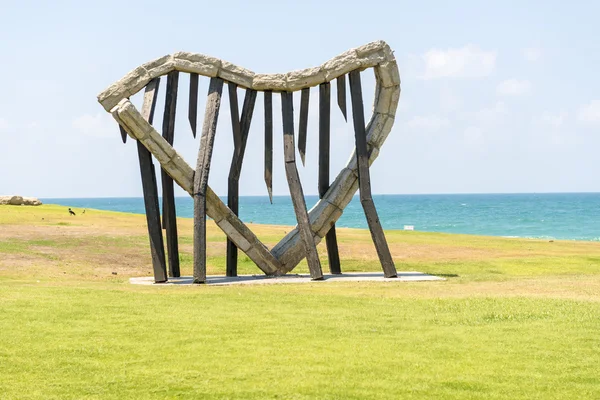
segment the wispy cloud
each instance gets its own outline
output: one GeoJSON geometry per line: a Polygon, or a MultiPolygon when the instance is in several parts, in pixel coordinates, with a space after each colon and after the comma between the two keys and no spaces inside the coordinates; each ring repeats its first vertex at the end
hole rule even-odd
{"type": "Polygon", "coordinates": [[[557,113],[551,113],[546,111],[539,116],[533,118],[533,122],[538,125],[551,126],[557,128],[563,125],[569,115],[566,111],[562,111],[557,113]]]}
{"type": "Polygon", "coordinates": [[[496,90],[499,95],[510,96],[518,96],[528,94],[531,92],[531,83],[527,80],[508,79],[502,82],[497,86],[496,90]]]}
{"type": "Polygon", "coordinates": [[[581,107],[578,112],[577,117],[577,121],[584,123],[600,123],[600,100],[593,100],[588,104],[581,107]]]}
{"type": "Polygon", "coordinates": [[[463,101],[461,97],[455,94],[455,92],[446,86],[442,86],[440,93],[440,106],[443,112],[452,112],[457,110],[461,108],[463,104],[463,101]]]}
{"type": "Polygon", "coordinates": [[[527,48],[524,48],[522,51],[523,56],[526,60],[530,62],[534,62],[540,60],[542,56],[542,51],[540,48],[536,47],[531,47],[527,48]]]}
{"type": "Polygon", "coordinates": [[[426,116],[415,116],[408,122],[408,126],[411,128],[428,130],[429,131],[436,131],[446,127],[450,124],[448,119],[434,115],[430,115],[426,116]]]}
{"type": "Polygon", "coordinates": [[[463,139],[465,144],[472,150],[480,150],[484,149],[485,145],[484,133],[481,128],[473,126],[469,126],[464,130],[463,135],[463,139]]]}
{"type": "Polygon", "coordinates": [[[0,118],[0,133],[7,131],[9,125],[7,120],[1,117],[0,118]]]}
{"type": "Polygon", "coordinates": [[[119,133],[118,123],[107,113],[103,112],[100,112],[94,115],[86,114],[76,118],[72,122],[72,127],[81,133],[81,134],[93,137],[116,137],[119,133]]]}
{"type": "Polygon", "coordinates": [[[508,109],[503,101],[498,101],[495,105],[485,108],[479,110],[465,115],[468,120],[478,122],[479,124],[488,125],[495,124],[499,122],[508,116],[508,109]]]}
{"type": "Polygon", "coordinates": [[[427,80],[441,78],[478,78],[488,76],[494,71],[496,63],[497,55],[497,51],[485,51],[473,45],[468,45],[461,48],[452,48],[444,50],[438,49],[432,49],[421,56],[424,66],[424,72],[421,78],[427,80]]]}

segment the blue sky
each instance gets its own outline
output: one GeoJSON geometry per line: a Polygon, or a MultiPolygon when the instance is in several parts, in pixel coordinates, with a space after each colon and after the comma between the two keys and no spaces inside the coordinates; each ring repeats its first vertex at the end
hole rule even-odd
{"type": "MultiPolygon", "coordinates": [[[[96,101],[97,94],[137,65],[180,49],[219,57],[257,72],[283,72],[318,65],[345,50],[382,38],[395,50],[402,78],[402,95],[395,125],[372,170],[372,185],[375,193],[462,193],[600,191],[598,150],[600,146],[600,50],[597,2],[522,1],[409,1],[299,1],[233,1],[221,2],[167,2],[148,1],[56,2],[2,1],[0,19],[0,73],[3,77],[0,103],[0,193],[45,197],[140,196],[141,189],[135,144],[121,145],[117,125],[96,101]]],[[[240,184],[242,195],[266,195],[262,177],[262,99],[259,95],[240,184]]],[[[209,183],[218,194],[225,195],[232,145],[228,106],[224,99],[209,183]]],[[[199,142],[192,139],[186,119],[187,77],[182,77],[174,147],[194,166],[199,142]]],[[[345,163],[354,145],[352,125],[345,123],[338,111],[332,119],[332,177],[345,163]]],[[[312,93],[306,168],[299,167],[306,193],[317,193],[317,169],[316,92],[312,93]]],[[[275,131],[274,194],[287,194],[280,129],[275,131]]],[[[370,115],[374,79],[364,72],[366,115],[370,115]]],[[[160,127],[161,102],[154,125],[160,127]]],[[[208,79],[202,80],[201,93],[206,91],[208,79]]],[[[275,108],[276,122],[280,120],[279,108],[275,108]]]]}

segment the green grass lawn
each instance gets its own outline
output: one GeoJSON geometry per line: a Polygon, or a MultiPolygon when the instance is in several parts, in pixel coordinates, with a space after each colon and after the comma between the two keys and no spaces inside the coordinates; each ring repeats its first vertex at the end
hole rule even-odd
{"type": "MultiPolygon", "coordinates": [[[[0,398],[73,398],[370,398],[600,399],[600,243],[522,240],[415,232],[388,232],[388,240],[399,270],[415,270],[446,275],[446,282],[326,283],[220,287],[131,286],[127,277],[145,275],[151,271],[144,217],[88,210],[85,218],[69,218],[64,207],[44,206],[36,208],[0,207],[0,398]]],[[[339,229],[342,265],[345,270],[378,270],[378,263],[367,231],[339,229]]],[[[213,225],[209,229],[209,272],[224,272],[224,238],[213,225]]],[[[191,272],[191,221],[180,220],[183,273],[191,272]]],[[[268,242],[277,241],[288,228],[255,226],[258,235],[268,242]]],[[[254,274],[258,270],[240,254],[243,270],[254,274]]],[[[325,246],[319,245],[319,253],[325,262],[325,246]]]]}

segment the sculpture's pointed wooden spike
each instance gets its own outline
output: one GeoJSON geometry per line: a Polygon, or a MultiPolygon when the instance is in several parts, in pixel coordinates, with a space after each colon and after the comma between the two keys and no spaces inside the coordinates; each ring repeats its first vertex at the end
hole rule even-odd
{"type": "Polygon", "coordinates": [[[252,119],[257,96],[257,91],[252,89],[247,89],[246,94],[244,100],[240,122],[240,126],[242,139],[242,148],[245,148],[249,132],[252,119]]]}
{"type": "Polygon", "coordinates": [[[349,75],[353,118],[355,134],[357,164],[360,195],[360,199],[377,253],[386,278],[397,277],[397,272],[372,198],[370,181],[369,162],[369,158],[364,116],[364,111],[360,75],[359,70],[353,70],[349,75]]]}
{"type": "Polygon", "coordinates": [[[264,178],[268,191],[271,204],[273,203],[272,194],[272,181],[273,159],[273,121],[272,98],[272,91],[264,91],[264,119],[265,123],[264,140],[264,178]]]}
{"type": "MultiPolygon", "coordinates": [[[[180,267],[178,245],[177,228],[176,211],[174,195],[174,184],[173,180],[163,168],[161,174],[163,193],[163,226],[166,231],[169,271],[169,275],[175,277],[180,276],[180,267]]],[[[167,82],[163,120],[162,135],[165,140],[172,146],[174,141],[174,136],[176,113],[179,71],[171,71],[167,76],[167,82]]]]}
{"type": "Polygon", "coordinates": [[[194,256],[193,263],[193,283],[204,283],[206,280],[206,208],[208,180],[216,130],[221,101],[221,97],[224,81],[220,78],[211,78],[202,131],[200,147],[199,149],[193,187],[194,210],[193,249],[194,256]]]}
{"type": "Polygon", "coordinates": [[[143,118],[147,120],[149,124],[152,124],[156,107],[158,95],[160,84],[160,76],[150,81],[146,87],[145,91],[141,114],[142,114],[143,118]]]}
{"type": "MultiPolygon", "coordinates": [[[[153,270],[156,283],[167,281],[167,272],[165,256],[164,243],[161,228],[158,193],[156,180],[156,176],[151,153],[140,141],[137,141],[138,154],[147,224],[150,242],[153,270]]],[[[157,100],[160,78],[155,78],[146,85],[141,113],[142,117],[152,125],[157,100]]]]}
{"type": "MultiPolygon", "coordinates": [[[[232,160],[228,178],[228,206],[235,215],[238,215],[239,209],[239,183],[240,175],[253,113],[257,92],[251,89],[246,89],[246,93],[242,110],[241,120],[238,119],[237,100],[237,94],[231,97],[231,84],[229,84],[230,90],[230,103],[235,102],[237,107],[231,106],[231,113],[234,132],[237,130],[239,137],[239,146],[235,149],[232,160]]],[[[228,237],[227,242],[226,265],[226,276],[237,276],[237,247],[228,237]]]]}
{"type": "Polygon", "coordinates": [[[347,121],[347,117],[346,94],[346,81],[345,74],[341,76],[336,79],[337,85],[337,99],[338,105],[343,115],[345,120],[347,121]]]}
{"type": "Polygon", "coordinates": [[[229,102],[230,106],[230,112],[232,124],[233,137],[234,145],[234,157],[238,153],[241,146],[241,133],[239,113],[239,109],[237,91],[237,84],[228,81],[229,102]]]}
{"type": "Polygon", "coordinates": [[[298,148],[303,166],[305,165],[306,142],[307,140],[307,124],[308,120],[309,104],[310,88],[304,88],[301,92],[300,116],[299,125],[298,148]]]}
{"type": "Polygon", "coordinates": [[[167,76],[167,84],[165,102],[165,106],[163,118],[163,127],[162,135],[172,147],[173,144],[176,112],[179,75],[179,71],[171,71],[167,76]]]}
{"type": "Polygon", "coordinates": [[[126,143],[128,134],[127,133],[125,129],[120,125],[119,126],[120,132],[123,143],[126,143]]]}
{"type": "Polygon", "coordinates": [[[323,278],[321,266],[315,243],[300,179],[295,160],[293,104],[292,92],[282,92],[282,116],[284,141],[284,154],[286,175],[295,212],[301,239],[302,240],[311,277],[314,281],[323,278]]]}
{"type": "MultiPolygon", "coordinates": [[[[319,147],[318,186],[319,198],[322,199],[325,195],[330,185],[329,168],[330,170],[330,122],[331,106],[330,83],[324,83],[319,86],[319,147]]],[[[329,262],[329,266],[331,274],[341,274],[340,260],[335,229],[335,225],[332,225],[325,238],[329,262]]]]}
{"type": "Polygon", "coordinates": [[[330,139],[330,117],[331,113],[330,86],[330,82],[319,84],[319,134],[318,185],[318,191],[321,199],[329,188],[330,139]]]}
{"type": "Polygon", "coordinates": [[[188,118],[194,139],[196,137],[197,127],[197,113],[198,97],[199,77],[198,73],[190,73],[189,103],[188,114],[188,118]]]}

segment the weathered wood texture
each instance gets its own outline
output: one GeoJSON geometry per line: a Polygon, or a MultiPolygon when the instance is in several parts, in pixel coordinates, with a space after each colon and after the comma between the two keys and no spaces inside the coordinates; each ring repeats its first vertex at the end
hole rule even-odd
{"type": "Polygon", "coordinates": [[[204,283],[206,280],[206,208],[208,179],[213,148],[221,100],[221,96],[224,82],[221,78],[211,78],[208,95],[197,162],[194,178],[193,199],[194,197],[194,220],[193,247],[194,251],[193,270],[193,279],[194,283],[204,283]]]}
{"type": "Polygon", "coordinates": [[[234,148],[234,158],[236,153],[238,152],[241,145],[241,133],[239,117],[239,107],[238,102],[237,89],[238,85],[234,83],[228,82],[229,101],[230,107],[230,112],[232,121],[232,125],[234,148]]]}
{"type": "Polygon", "coordinates": [[[319,158],[318,181],[318,191],[321,197],[328,190],[330,182],[329,181],[329,165],[330,159],[329,155],[330,145],[330,107],[330,89],[331,87],[329,82],[319,85],[319,158]]]}
{"type": "Polygon", "coordinates": [[[122,99],[127,98],[141,90],[151,79],[164,75],[173,70],[189,73],[193,72],[208,77],[219,77],[229,82],[233,82],[245,88],[257,90],[296,91],[309,87],[314,87],[321,83],[331,81],[357,68],[364,69],[372,67],[380,67],[390,70],[395,69],[394,74],[385,76],[381,80],[384,84],[399,85],[399,76],[394,55],[389,46],[384,41],[376,41],[344,52],[318,66],[292,71],[288,73],[259,74],[229,62],[205,55],[186,52],[179,52],[150,61],[133,70],[98,95],[98,100],[109,113],[122,99]]]}
{"type": "MultiPolygon", "coordinates": [[[[151,151],[174,180],[193,198],[194,192],[194,185],[195,169],[189,166],[177,151],[171,147],[161,135],[144,118],[128,99],[120,103],[112,113],[118,123],[123,124],[129,135],[141,141],[147,149],[151,151]]],[[[256,263],[262,271],[269,275],[277,274],[282,265],[258,238],[226,205],[208,186],[207,193],[206,214],[213,219],[226,235],[256,263]]],[[[298,241],[298,249],[303,245],[298,241]]]]}
{"type": "MultiPolygon", "coordinates": [[[[163,194],[163,227],[166,231],[168,258],[169,275],[172,277],[180,277],[180,269],[177,230],[176,209],[174,195],[174,185],[173,180],[163,168],[161,175],[163,194]]],[[[173,145],[176,114],[177,97],[179,76],[179,71],[171,71],[167,77],[167,83],[163,121],[162,135],[171,146],[173,145]]]]}
{"type": "MultiPolygon", "coordinates": [[[[126,130],[128,134],[141,142],[153,155],[176,182],[193,196],[193,184],[195,172],[155,129],[144,120],[129,99],[154,78],[167,74],[174,69],[184,72],[192,72],[211,77],[218,76],[241,86],[259,90],[294,91],[331,81],[353,70],[374,67],[376,85],[372,116],[366,129],[371,163],[376,158],[392,127],[400,95],[400,78],[396,62],[389,46],[383,42],[374,42],[356,49],[352,49],[318,67],[284,74],[256,74],[211,57],[181,52],[152,61],[129,73],[98,96],[100,102],[126,130]]],[[[305,256],[304,246],[298,226],[291,230],[270,252],[208,186],[207,212],[234,243],[247,254],[266,274],[290,272],[305,256]]],[[[315,242],[324,237],[358,188],[357,156],[353,156],[332,182],[331,187],[326,194],[309,213],[315,242]]]]}
{"type": "MultiPolygon", "coordinates": [[[[228,181],[228,197],[227,204],[234,214],[239,216],[239,180],[232,180],[232,171],[237,160],[240,155],[242,137],[239,115],[239,109],[237,91],[237,84],[228,82],[230,110],[232,125],[234,148],[228,181]]],[[[238,250],[234,243],[227,237],[226,248],[226,276],[237,276],[237,268],[238,250]]]]}
{"type": "Polygon", "coordinates": [[[301,159],[303,165],[305,165],[305,159],[307,136],[307,129],[309,108],[309,104],[310,88],[306,88],[301,90],[301,99],[300,108],[299,125],[298,144],[298,148],[301,159]]]}
{"type": "Polygon", "coordinates": [[[303,191],[298,172],[295,159],[294,133],[293,112],[293,98],[291,92],[282,92],[282,112],[284,143],[284,154],[286,175],[302,241],[305,249],[308,266],[312,280],[323,279],[322,270],[311,228],[303,191]]]}
{"type": "Polygon", "coordinates": [[[264,141],[264,178],[271,204],[272,204],[272,181],[273,159],[273,121],[272,98],[272,91],[264,91],[264,118],[265,122],[264,141]]]}
{"type": "MultiPolygon", "coordinates": [[[[239,215],[239,181],[250,127],[257,94],[256,90],[247,89],[242,110],[241,121],[239,117],[237,91],[237,85],[229,83],[230,107],[234,136],[234,150],[228,178],[228,206],[235,215],[239,215]],[[239,140],[235,140],[236,133],[239,140]]],[[[228,237],[227,241],[226,276],[237,276],[237,246],[228,237]]]]}
{"type": "Polygon", "coordinates": [[[199,75],[196,73],[190,73],[189,101],[188,118],[193,135],[194,139],[196,137],[197,127],[197,113],[198,97],[199,79],[199,75]]]}
{"type": "MultiPolygon", "coordinates": [[[[329,174],[330,166],[330,122],[331,106],[330,83],[324,83],[319,86],[319,147],[318,186],[319,198],[322,199],[330,186],[330,178],[329,174]]],[[[330,271],[333,274],[341,274],[340,260],[336,234],[335,226],[333,223],[326,235],[326,242],[330,271]]]]}
{"type": "Polygon", "coordinates": [[[337,87],[337,102],[340,109],[343,115],[345,120],[347,121],[347,116],[346,93],[346,75],[341,75],[336,79],[337,87]]]}
{"type": "MultiPolygon", "coordinates": [[[[140,142],[136,141],[137,146],[144,200],[151,252],[154,277],[156,283],[167,282],[167,274],[164,245],[161,227],[159,202],[155,171],[150,151],[140,142]]],[[[160,78],[156,78],[146,86],[141,113],[144,119],[152,124],[158,93],[160,78]]]]}
{"type": "Polygon", "coordinates": [[[397,277],[396,269],[372,198],[369,168],[369,157],[367,145],[360,75],[359,70],[353,70],[349,75],[353,117],[356,145],[356,155],[357,159],[360,200],[367,219],[368,225],[386,278],[397,277]]]}

